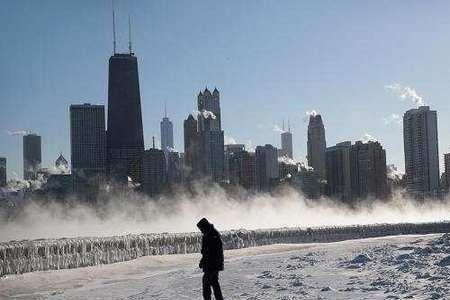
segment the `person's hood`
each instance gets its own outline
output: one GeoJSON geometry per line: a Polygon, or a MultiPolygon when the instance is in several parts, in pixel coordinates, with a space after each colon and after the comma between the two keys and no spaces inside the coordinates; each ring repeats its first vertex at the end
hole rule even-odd
{"type": "Polygon", "coordinates": [[[209,223],[209,222],[206,218],[202,218],[197,224],[197,227],[203,232],[207,232],[211,230],[212,227],[213,229],[213,224],[209,223]]]}

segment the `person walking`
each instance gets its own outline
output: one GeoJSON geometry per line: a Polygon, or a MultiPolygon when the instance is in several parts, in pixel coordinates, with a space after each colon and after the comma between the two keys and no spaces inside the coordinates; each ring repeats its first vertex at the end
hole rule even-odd
{"type": "Polygon", "coordinates": [[[211,288],[213,289],[215,300],[223,300],[223,298],[219,282],[219,271],[224,271],[224,261],[222,240],[220,234],[206,218],[202,218],[197,224],[197,226],[202,233],[202,240],[201,251],[202,257],[200,261],[199,266],[204,272],[202,283],[203,285],[203,296],[204,300],[211,300],[211,288]]]}

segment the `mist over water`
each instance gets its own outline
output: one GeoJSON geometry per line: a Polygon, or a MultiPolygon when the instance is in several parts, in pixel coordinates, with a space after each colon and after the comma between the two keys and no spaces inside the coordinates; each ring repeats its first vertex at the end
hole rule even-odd
{"type": "Polygon", "coordinates": [[[444,201],[430,200],[419,202],[403,196],[398,191],[390,201],[368,200],[361,202],[357,208],[352,208],[327,198],[308,200],[302,194],[290,189],[284,189],[273,195],[266,194],[246,195],[242,194],[231,196],[218,186],[208,187],[198,187],[194,196],[187,193],[179,193],[174,196],[151,199],[136,193],[119,194],[96,207],[81,204],[63,205],[54,201],[44,204],[39,201],[31,201],[11,220],[0,216],[0,241],[46,238],[108,236],[134,233],[187,232],[197,231],[195,225],[201,217],[206,217],[220,230],[289,227],[308,227],[330,225],[368,224],[377,223],[426,222],[450,220],[450,199],[444,201]]]}

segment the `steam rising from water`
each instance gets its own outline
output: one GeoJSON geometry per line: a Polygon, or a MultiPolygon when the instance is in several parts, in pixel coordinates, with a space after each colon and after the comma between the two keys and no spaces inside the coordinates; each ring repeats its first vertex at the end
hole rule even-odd
{"type": "Polygon", "coordinates": [[[328,225],[438,221],[449,219],[450,202],[429,201],[421,204],[397,194],[392,201],[386,202],[379,201],[363,203],[355,210],[326,198],[318,200],[306,200],[301,194],[289,189],[281,191],[275,196],[260,194],[247,197],[232,197],[219,187],[206,189],[198,189],[195,197],[180,194],[174,197],[151,200],[137,194],[120,195],[95,209],[87,205],[77,205],[71,208],[57,203],[43,205],[31,201],[13,221],[7,221],[0,216],[0,241],[27,239],[85,236],[104,236],[156,232],[188,232],[196,230],[195,225],[199,218],[207,216],[220,230],[245,228],[250,229],[300,226],[304,227],[328,225]]]}

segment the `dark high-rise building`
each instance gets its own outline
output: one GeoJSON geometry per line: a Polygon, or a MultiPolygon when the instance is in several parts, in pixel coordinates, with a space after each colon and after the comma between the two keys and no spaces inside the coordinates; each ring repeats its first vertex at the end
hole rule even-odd
{"type": "Polygon", "coordinates": [[[445,155],[444,153],[444,172],[442,176],[442,178],[443,188],[445,192],[449,192],[450,188],[450,153],[446,153],[445,155]]]}
{"type": "Polygon", "coordinates": [[[325,129],[322,120],[321,115],[311,115],[310,118],[308,128],[307,154],[308,165],[314,169],[322,178],[326,178],[326,173],[325,156],[326,148],[325,129]]]}
{"type": "Polygon", "coordinates": [[[371,141],[364,143],[357,141],[350,149],[350,163],[351,185],[352,199],[365,198],[369,196],[375,197],[378,199],[385,199],[388,194],[386,160],[386,154],[380,143],[371,141]]]}
{"type": "Polygon", "coordinates": [[[225,161],[224,166],[224,174],[225,178],[229,178],[230,176],[230,164],[232,155],[240,152],[245,150],[245,145],[243,144],[226,144],[228,145],[224,145],[224,157],[225,161]]]}
{"type": "Polygon", "coordinates": [[[293,159],[293,149],[292,134],[290,130],[290,125],[288,125],[288,131],[284,131],[284,124],[283,126],[283,131],[281,134],[281,147],[280,156],[285,156],[291,159],[293,159]]]}
{"type": "Polygon", "coordinates": [[[161,141],[161,148],[167,155],[167,152],[172,151],[173,151],[174,147],[173,130],[173,125],[172,123],[167,116],[167,113],[165,109],[165,115],[161,122],[160,121],[161,141]]]}
{"type": "Polygon", "coordinates": [[[200,152],[200,142],[198,130],[198,123],[196,119],[190,113],[188,117],[184,122],[184,165],[187,179],[191,179],[198,175],[200,166],[199,156],[200,152]]]}
{"type": "Polygon", "coordinates": [[[109,62],[108,97],[108,117],[107,140],[107,154],[109,175],[119,183],[127,183],[127,175],[134,181],[141,182],[142,162],[142,156],[144,149],[144,144],[139,80],[137,59],[131,51],[129,54],[120,54],[116,53],[110,57],[109,62]]]}
{"type": "Polygon", "coordinates": [[[75,193],[95,193],[104,178],[106,174],[106,143],[105,120],[105,109],[103,105],[81,104],[83,105],[70,105],[70,123],[71,145],[71,165],[73,184],[73,189],[75,193]]]}
{"type": "Polygon", "coordinates": [[[42,161],[41,152],[41,136],[34,134],[28,134],[23,136],[23,175],[25,180],[37,180],[37,174],[39,170],[42,161]]]}
{"type": "Polygon", "coordinates": [[[0,157],[0,187],[5,187],[7,183],[7,159],[3,157],[0,157]]]}
{"type": "Polygon", "coordinates": [[[256,190],[256,162],[255,153],[251,153],[244,150],[241,150],[230,153],[228,157],[228,171],[230,183],[235,185],[239,185],[248,190],[256,190]]]}
{"type": "Polygon", "coordinates": [[[182,164],[180,156],[178,152],[170,151],[166,153],[167,161],[167,180],[169,184],[169,185],[173,185],[180,184],[182,181],[182,164]]]}
{"type": "Polygon", "coordinates": [[[422,106],[418,108],[409,110],[404,114],[403,119],[404,148],[405,156],[405,168],[406,174],[407,190],[418,197],[431,196],[437,196],[439,192],[439,163],[438,140],[437,117],[437,112],[432,110],[427,106],[422,106]]]}
{"type": "Polygon", "coordinates": [[[198,128],[200,144],[199,150],[200,166],[200,170],[203,175],[211,178],[216,181],[221,181],[224,176],[224,133],[221,127],[221,121],[220,98],[219,91],[215,88],[212,94],[208,89],[205,89],[203,93],[201,91],[198,96],[198,128]]]}
{"type": "Polygon", "coordinates": [[[264,145],[266,146],[257,146],[255,151],[256,167],[256,176],[257,190],[266,192],[271,190],[277,184],[279,176],[278,149],[269,144],[264,145]]]}
{"type": "Polygon", "coordinates": [[[143,188],[144,192],[151,196],[154,196],[162,192],[166,185],[167,181],[166,164],[166,160],[165,156],[164,151],[155,148],[154,141],[153,142],[153,148],[144,151],[143,162],[143,188]]]}
{"type": "Polygon", "coordinates": [[[335,145],[326,149],[326,167],[327,189],[327,194],[332,197],[345,201],[349,201],[351,198],[351,182],[350,159],[350,152],[351,142],[347,141],[335,145]]]}

